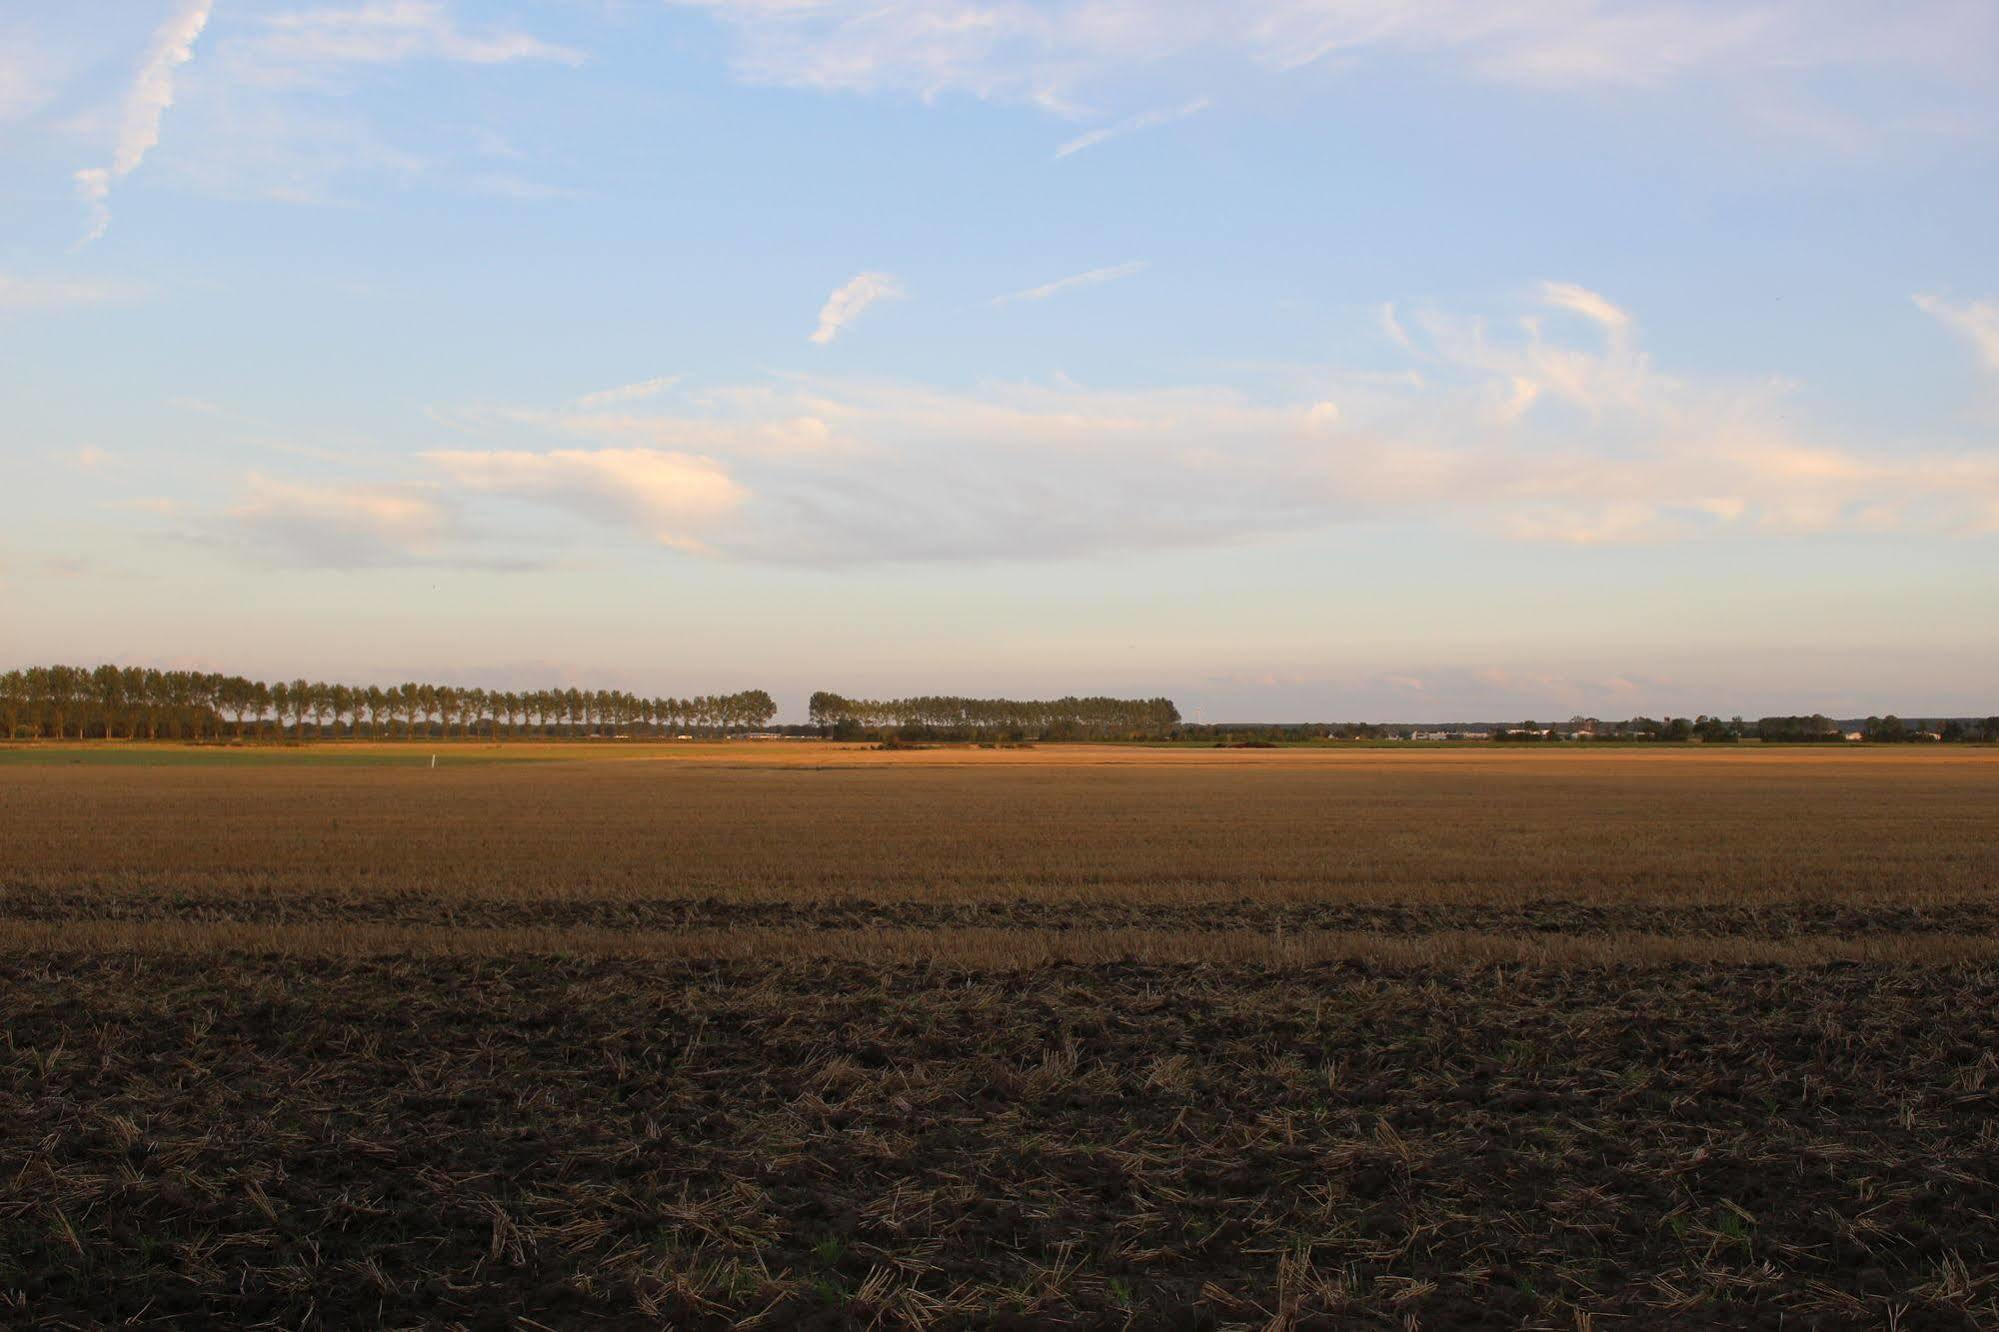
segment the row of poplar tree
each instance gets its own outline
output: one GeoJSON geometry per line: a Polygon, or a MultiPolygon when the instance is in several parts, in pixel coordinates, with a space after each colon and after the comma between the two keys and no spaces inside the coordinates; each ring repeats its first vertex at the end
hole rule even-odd
{"type": "Polygon", "coordinates": [[[1180,714],[1170,698],[1124,699],[1105,697],[1068,697],[1052,700],[981,699],[950,696],[927,696],[888,700],[854,699],[823,691],[811,695],[808,712],[813,724],[838,731],[844,727],[868,730],[895,728],[903,732],[1007,734],[1053,738],[1157,737],[1180,724],[1180,714]]]}
{"type": "Polygon", "coordinates": [[[764,727],[776,713],[776,704],[764,690],[687,698],[648,698],[613,690],[550,689],[515,692],[418,683],[385,686],[352,686],[303,680],[267,683],[238,676],[105,665],[93,669],[67,666],[32,667],[0,673],[0,724],[6,738],[21,736],[196,739],[277,732],[301,738],[344,736],[379,738],[524,735],[713,734],[764,727]]]}

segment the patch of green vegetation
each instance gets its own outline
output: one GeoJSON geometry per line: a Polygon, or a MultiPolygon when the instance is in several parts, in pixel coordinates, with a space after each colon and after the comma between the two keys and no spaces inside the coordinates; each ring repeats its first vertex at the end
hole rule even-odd
{"type": "Polygon", "coordinates": [[[1723,1210],[1718,1217],[1715,1228],[1727,1241],[1746,1250],[1752,1247],[1753,1228],[1748,1219],[1732,1208],[1723,1210]]]}

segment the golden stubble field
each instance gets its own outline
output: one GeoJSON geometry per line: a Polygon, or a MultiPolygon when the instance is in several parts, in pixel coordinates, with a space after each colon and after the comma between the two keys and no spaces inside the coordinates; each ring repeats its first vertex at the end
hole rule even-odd
{"type": "Polygon", "coordinates": [[[525,947],[721,956],[935,952],[994,960],[1120,956],[1307,959],[1350,953],[1357,940],[1464,956],[1599,955],[1610,941],[1667,956],[1870,957],[1912,949],[1947,957],[1984,956],[1999,904],[1999,751],[1920,749],[1174,749],[1095,746],[894,751],[814,743],[337,745],[229,751],[50,745],[0,761],[0,937],[24,945],[507,951],[525,947]]]}

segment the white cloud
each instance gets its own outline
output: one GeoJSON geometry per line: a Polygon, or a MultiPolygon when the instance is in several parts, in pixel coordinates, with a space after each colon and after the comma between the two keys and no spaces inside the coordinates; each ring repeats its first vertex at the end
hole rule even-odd
{"type": "MultiPolygon", "coordinates": [[[[1658,373],[1631,344],[1637,325],[1628,315],[1612,344],[1594,349],[1550,340],[1537,328],[1503,339],[1486,333],[1485,321],[1424,314],[1412,347],[1434,370],[1425,381],[1325,372],[1342,398],[1264,404],[1224,386],[1113,392],[1068,383],[991,385],[970,392],[841,380],[795,379],[780,387],[695,396],[728,415],[679,414],[602,420],[602,433],[702,445],[734,457],[751,494],[709,544],[731,557],[812,563],[967,558],[1060,558],[1094,551],[1234,542],[1353,521],[1403,520],[1455,526],[1525,541],[1600,544],[1890,531],[1990,532],[1999,516],[1999,460],[1945,451],[1869,450],[1798,437],[1785,421],[1797,412],[1771,385],[1698,385],[1658,373]],[[803,422],[841,447],[822,450],[769,448],[759,436],[803,422]]],[[[587,417],[543,419],[552,429],[591,430],[587,417]]],[[[1582,301],[1608,324],[1614,304],[1582,301]]]]}
{"type": "Polygon", "coordinates": [[[0,273],[0,310],[47,310],[119,302],[139,298],[144,288],[120,281],[99,279],[25,278],[0,273]]]}
{"type": "Polygon", "coordinates": [[[23,118],[46,104],[52,90],[48,67],[50,57],[23,31],[12,26],[0,27],[0,125],[23,118]]]}
{"type": "Polygon", "coordinates": [[[1621,332],[1631,325],[1630,315],[1595,292],[1575,284],[1563,282],[1545,282],[1542,287],[1543,300],[1547,305],[1568,310],[1592,320],[1614,333],[1621,332]]]}
{"type": "Polygon", "coordinates": [[[354,7],[308,9],[264,19],[264,31],[246,43],[244,50],[257,60],[280,69],[297,69],[320,65],[380,64],[427,59],[479,64],[496,64],[535,59],[574,65],[584,62],[583,53],[509,28],[469,31],[460,27],[443,0],[374,0],[354,7]]]}
{"type": "Polygon", "coordinates": [[[1411,338],[1399,319],[1394,302],[1386,302],[1379,309],[1379,319],[1384,334],[1398,347],[1408,351],[1413,346],[1411,338]]]}
{"type": "Polygon", "coordinates": [[[648,448],[675,452],[767,457],[862,451],[859,442],[841,437],[826,420],[814,413],[821,403],[817,397],[779,394],[765,388],[727,388],[702,394],[699,405],[713,412],[709,415],[615,412],[579,403],[576,411],[553,411],[519,408],[465,414],[452,419],[458,426],[476,428],[496,420],[571,437],[589,439],[623,448],[648,448]]]}
{"type": "Polygon", "coordinates": [[[710,524],[739,507],[749,494],[721,465],[706,457],[659,450],[626,448],[622,449],[530,451],[439,451],[423,454],[423,460],[466,489],[551,504],[591,518],[635,526],[660,544],[691,550],[707,549],[702,534],[710,524]]]}
{"type": "Polygon", "coordinates": [[[1968,341],[1989,370],[1999,371],[1999,302],[1984,300],[1961,304],[1954,304],[1934,295],[1918,294],[1912,298],[1918,307],[1943,323],[1968,341]]]}
{"type": "Polygon", "coordinates": [[[1135,261],[1115,266],[1099,268],[1059,279],[1041,285],[994,298],[995,306],[1022,301],[1040,301],[1064,291],[1076,288],[1097,285],[1137,274],[1148,266],[1142,261],[1135,261]]]}
{"type": "Polygon", "coordinates": [[[179,7],[155,33],[136,77],[126,96],[110,165],[83,169],[74,173],[79,195],[90,205],[91,221],[84,244],[102,237],[110,225],[108,198],[113,184],[133,172],[159,140],[164,113],[173,105],[175,70],[192,58],[194,45],[209,20],[213,0],[183,0],[179,7]]]}
{"type": "Polygon", "coordinates": [[[1523,318],[1524,342],[1507,343],[1494,340],[1485,320],[1425,312],[1415,317],[1430,339],[1422,349],[1404,332],[1403,348],[1476,375],[1489,420],[1515,421],[1541,401],[1558,402],[1600,418],[1607,412],[1638,409],[1676,387],[1653,372],[1647,357],[1633,346],[1631,316],[1600,295],[1573,283],[1549,282],[1541,285],[1542,304],[1580,314],[1608,331],[1607,347],[1599,353],[1545,338],[1539,318],[1523,318]]]}
{"type": "Polygon", "coordinates": [[[106,501],[100,507],[111,510],[140,512],[163,516],[178,513],[183,507],[180,501],[169,497],[153,496],[136,496],[118,500],[106,501]]]}
{"type": "MultiPolygon", "coordinates": [[[[868,475],[895,480],[852,494],[872,514],[847,518],[839,537],[857,559],[910,549],[931,554],[1069,553],[1097,548],[1235,540],[1359,519],[1402,518],[1470,527],[1524,540],[1595,544],[1895,530],[1974,535],[1999,528],[1999,459],[1976,452],[1864,447],[1799,436],[1787,390],[1767,384],[1697,383],[1660,373],[1635,345],[1636,321],[1608,299],[1569,284],[1553,284],[1543,297],[1616,333],[1597,349],[1549,339],[1536,325],[1511,338],[1491,336],[1484,320],[1423,315],[1430,337],[1416,349],[1434,369],[1427,381],[1348,377],[1339,403],[1262,404],[1222,388],[1111,393],[1069,386],[1011,386],[955,395],[904,387],[814,385],[812,409],[840,435],[873,447],[868,475]],[[941,494],[951,496],[949,529],[912,530],[941,494]]],[[[813,478],[820,516],[836,503],[840,479],[813,478]]],[[[759,494],[780,495],[784,484],[760,478],[759,494]]]]}
{"type": "Polygon", "coordinates": [[[515,497],[674,546],[736,559],[817,566],[904,561],[1064,559],[1096,552],[1215,546],[1360,522],[1390,522],[1525,541],[1597,545],[1904,532],[1982,540],[1999,533],[1999,457],[1973,450],[1844,439],[1810,430],[1791,390],[1769,382],[1708,382],[1661,373],[1639,347],[1639,321],[1601,294],[1553,283],[1539,305],[1584,313],[1594,323],[1564,340],[1529,320],[1412,312],[1404,337],[1427,371],[1420,379],[1327,367],[1311,374],[1311,391],[1292,401],[1268,401],[1224,385],[1113,390],[1059,380],[946,389],[836,377],[788,376],[757,384],[677,393],[670,409],[647,414],[580,410],[467,413],[463,431],[539,431],[588,439],[603,447],[462,449],[423,455],[446,493],[515,497]]]}
{"type": "Polygon", "coordinates": [[[226,512],[236,529],[261,545],[271,547],[297,563],[346,567],[401,563],[438,556],[453,524],[449,512],[426,491],[406,486],[338,486],[295,483],[257,475],[249,478],[244,497],[226,512]]]}
{"type": "Polygon", "coordinates": [[[587,411],[655,397],[679,382],[679,376],[659,376],[633,383],[585,394],[576,399],[576,406],[587,411]]]}
{"type": "Polygon", "coordinates": [[[1054,155],[1057,159],[1065,158],[1110,140],[1133,132],[1165,126],[1206,110],[1212,105],[1209,98],[1203,96],[1178,106],[1154,109],[1134,115],[1111,125],[1086,132],[1061,144],[1054,155]]]}
{"type": "Polygon", "coordinates": [[[831,293],[820,311],[817,327],[808,340],[821,346],[831,343],[845,327],[869,306],[879,300],[900,298],[905,294],[898,280],[893,275],[877,272],[862,272],[831,293]]]}

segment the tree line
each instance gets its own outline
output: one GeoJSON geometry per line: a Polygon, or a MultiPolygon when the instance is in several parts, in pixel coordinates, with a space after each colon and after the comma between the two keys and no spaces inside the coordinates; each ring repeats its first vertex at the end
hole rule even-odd
{"type": "Polygon", "coordinates": [[[1781,740],[1794,743],[1845,742],[1856,736],[1870,743],[1982,743],[1999,742],[1999,716],[1980,719],[1905,720],[1895,715],[1873,716],[1851,723],[1842,723],[1818,714],[1813,715],[1763,718],[1758,724],[1758,732],[1765,740],[1781,740]]]}
{"type": "MultiPolygon", "coordinates": [[[[768,727],[778,709],[764,690],[687,698],[650,698],[614,690],[550,689],[515,692],[425,683],[354,686],[302,680],[267,683],[239,676],[106,665],[95,667],[37,666],[0,673],[0,737],[195,739],[260,736],[394,738],[720,734],[768,727]]],[[[1364,723],[1186,724],[1171,700],[1097,697],[1025,700],[930,696],[885,700],[855,699],[821,690],[809,699],[810,725],[781,727],[786,734],[852,739],[891,735],[906,739],[1162,739],[1224,743],[1427,738],[1427,731],[1405,725],[1364,723]]],[[[1609,722],[1577,716],[1564,723],[1469,723],[1445,733],[1516,742],[1550,740],[1837,742],[1999,742],[1999,718],[1906,721],[1893,715],[1843,723],[1817,714],[1744,719],[1707,716],[1609,722]]]]}
{"type": "Polygon", "coordinates": [[[1095,697],[1030,700],[928,696],[886,700],[855,699],[821,690],[810,696],[808,711],[813,724],[834,738],[857,737],[868,732],[892,729],[905,738],[970,738],[1000,736],[1017,739],[1050,739],[1163,738],[1181,722],[1178,709],[1169,698],[1129,699],[1095,697]]]}
{"type": "Polygon", "coordinates": [[[277,733],[299,739],[346,736],[374,738],[548,736],[715,734],[766,726],[777,711],[765,690],[686,698],[649,698],[614,690],[559,689],[504,691],[415,682],[389,686],[332,684],[304,679],[269,683],[228,675],[105,665],[97,667],[39,666],[0,673],[0,735],[60,738],[201,739],[277,733]]]}
{"type": "Polygon", "coordinates": [[[1763,717],[1754,721],[1707,716],[1656,719],[1640,716],[1619,723],[1579,717],[1541,727],[1529,719],[1518,727],[1498,726],[1491,729],[1492,738],[1511,742],[1572,739],[1674,742],[1736,743],[1748,738],[1768,743],[1965,743],[1999,743],[1999,717],[1976,719],[1906,720],[1891,714],[1843,723],[1822,714],[1763,717]]]}

